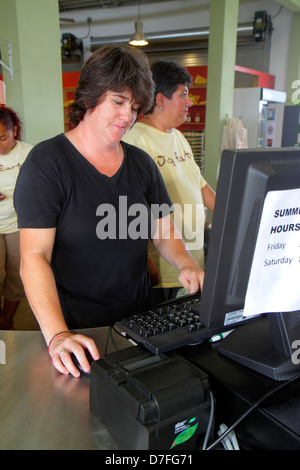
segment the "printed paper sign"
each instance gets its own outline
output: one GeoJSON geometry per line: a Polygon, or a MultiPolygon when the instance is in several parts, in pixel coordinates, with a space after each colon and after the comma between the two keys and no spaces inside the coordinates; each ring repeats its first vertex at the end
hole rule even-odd
{"type": "Polygon", "coordinates": [[[244,311],[245,316],[262,313],[275,312],[286,312],[300,310],[300,189],[280,191],[273,191],[268,193],[265,200],[248,286],[245,302],[244,311]]]}

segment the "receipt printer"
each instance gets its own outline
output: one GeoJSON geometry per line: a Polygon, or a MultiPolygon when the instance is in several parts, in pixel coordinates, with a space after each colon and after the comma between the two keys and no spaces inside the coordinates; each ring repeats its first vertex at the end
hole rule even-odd
{"type": "Polygon", "coordinates": [[[197,449],[203,440],[208,427],[211,406],[209,385],[207,375],[202,371],[174,352],[163,355],[154,355],[139,345],[109,354],[99,360],[92,363],[90,379],[90,407],[95,416],[100,419],[107,428],[121,450],[142,450],[197,449]]]}

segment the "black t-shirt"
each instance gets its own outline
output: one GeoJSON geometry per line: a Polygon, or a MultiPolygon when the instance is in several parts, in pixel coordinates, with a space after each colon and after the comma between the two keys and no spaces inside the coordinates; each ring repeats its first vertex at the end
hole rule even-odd
{"type": "Polygon", "coordinates": [[[20,228],[56,228],[56,235],[51,264],[53,270],[64,315],[70,328],[83,328],[113,324],[119,319],[146,306],[150,300],[150,281],[147,263],[147,247],[151,232],[151,209],[159,207],[164,209],[156,217],[170,213],[171,202],[159,171],[153,160],[143,151],[133,146],[122,142],[124,153],[123,164],[112,178],[102,174],[82,156],[67,138],[62,134],[34,147],[21,168],[15,191],[15,206],[20,228]]]}

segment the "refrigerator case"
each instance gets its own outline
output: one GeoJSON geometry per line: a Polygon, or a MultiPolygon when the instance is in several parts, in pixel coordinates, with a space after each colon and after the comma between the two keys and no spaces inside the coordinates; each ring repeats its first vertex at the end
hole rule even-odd
{"type": "Polygon", "coordinates": [[[286,99],[286,93],[281,91],[257,87],[249,88],[236,88],[234,92],[233,115],[241,117],[248,134],[248,148],[281,147],[285,105],[286,99]]]}

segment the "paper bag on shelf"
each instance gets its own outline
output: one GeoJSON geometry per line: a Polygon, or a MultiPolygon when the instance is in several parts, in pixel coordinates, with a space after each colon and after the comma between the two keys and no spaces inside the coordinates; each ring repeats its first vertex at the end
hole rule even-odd
{"type": "Polygon", "coordinates": [[[247,129],[244,128],[241,118],[229,118],[226,124],[223,129],[223,132],[221,148],[221,153],[225,149],[237,149],[248,148],[247,129]]]}

